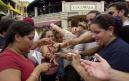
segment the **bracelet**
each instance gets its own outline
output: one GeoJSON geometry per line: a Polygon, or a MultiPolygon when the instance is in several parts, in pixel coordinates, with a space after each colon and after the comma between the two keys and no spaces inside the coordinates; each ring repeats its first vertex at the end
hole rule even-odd
{"type": "Polygon", "coordinates": [[[37,81],[38,81],[38,77],[39,78],[35,73],[32,73],[31,76],[35,77],[37,81]]]}

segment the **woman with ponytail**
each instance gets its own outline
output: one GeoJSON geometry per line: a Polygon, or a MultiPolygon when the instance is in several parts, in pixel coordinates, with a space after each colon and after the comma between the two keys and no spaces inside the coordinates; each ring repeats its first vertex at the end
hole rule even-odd
{"type": "Polygon", "coordinates": [[[95,18],[92,22],[90,26],[90,29],[92,33],[92,38],[95,39],[95,40],[99,46],[103,47],[99,53],[103,58],[107,60],[107,61],[111,66],[112,68],[122,71],[129,72],[129,62],[128,64],[129,58],[129,44],[127,43],[119,37],[119,33],[121,26],[122,28],[122,24],[119,20],[108,14],[103,14],[95,18]]]}
{"type": "Polygon", "coordinates": [[[34,31],[34,30],[33,26],[28,23],[20,21],[15,21],[17,22],[12,23],[7,32],[5,43],[5,44],[1,52],[0,57],[0,81],[38,81],[40,73],[42,72],[46,72],[48,70],[49,66],[49,64],[47,63],[45,63],[38,65],[36,68],[34,62],[27,57],[29,55],[27,55],[29,51],[33,46],[33,45],[37,46],[41,43],[40,42],[43,42],[43,40],[39,42],[37,42],[37,44],[33,43],[34,31]]]}

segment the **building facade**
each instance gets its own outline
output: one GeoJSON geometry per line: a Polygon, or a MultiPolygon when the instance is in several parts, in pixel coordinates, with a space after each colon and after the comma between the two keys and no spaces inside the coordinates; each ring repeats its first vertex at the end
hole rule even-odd
{"type": "Polygon", "coordinates": [[[18,0],[0,0],[0,11],[4,12],[7,16],[9,16],[14,17],[18,15],[24,16],[28,15],[26,14],[27,12],[26,13],[27,10],[26,9],[29,3],[30,2],[27,2],[23,1],[25,2],[18,0]]]}
{"type": "Polygon", "coordinates": [[[66,29],[67,29],[68,25],[68,21],[70,17],[75,16],[82,15],[86,15],[89,11],[93,10],[97,10],[104,13],[105,7],[106,9],[105,4],[108,4],[112,2],[121,1],[125,1],[123,0],[73,0],[75,1],[71,0],[64,0],[66,1],[58,0],[36,0],[34,1],[30,4],[29,5],[27,9],[28,13],[29,13],[34,16],[35,25],[38,27],[43,27],[44,25],[48,25],[52,22],[56,23],[56,21],[59,22],[59,21],[61,22],[61,26],[66,29]]]}
{"type": "Polygon", "coordinates": [[[62,1],[58,0],[55,2],[45,2],[45,0],[36,0],[32,2],[28,7],[28,12],[32,12],[32,13],[30,14],[34,16],[35,26],[39,27],[43,27],[45,24],[46,26],[53,22],[54,23],[62,22],[61,23],[62,28],[67,29],[68,25],[68,21],[70,17],[78,15],[85,15],[91,10],[97,10],[101,12],[104,12],[104,1],[84,1],[86,0],[79,1],[77,0],[73,2],[72,0],[70,1],[62,1]],[[56,3],[56,7],[55,5],[56,3]],[[30,11],[29,10],[30,8],[30,11]]]}

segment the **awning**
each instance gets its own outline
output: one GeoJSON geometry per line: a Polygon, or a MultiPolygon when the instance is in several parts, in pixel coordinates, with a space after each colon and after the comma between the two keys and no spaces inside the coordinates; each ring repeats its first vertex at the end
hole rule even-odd
{"type": "Polygon", "coordinates": [[[36,22],[35,21],[35,25],[34,23],[35,27],[41,27],[50,26],[51,23],[56,23],[54,24],[60,25],[61,21],[59,20],[52,20],[48,21],[36,22]]]}
{"type": "Polygon", "coordinates": [[[14,9],[11,5],[8,5],[9,9],[18,14],[22,15],[22,14],[18,9],[14,9]]]}
{"type": "Polygon", "coordinates": [[[3,10],[8,9],[8,6],[1,0],[0,1],[0,10],[3,10]]]}

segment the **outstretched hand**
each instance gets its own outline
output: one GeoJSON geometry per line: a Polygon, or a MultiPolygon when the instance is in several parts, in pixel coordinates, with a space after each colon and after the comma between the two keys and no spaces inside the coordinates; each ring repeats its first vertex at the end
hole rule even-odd
{"type": "Polygon", "coordinates": [[[75,67],[79,65],[80,67],[81,63],[80,61],[81,57],[79,54],[75,54],[77,55],[73,55],[72,60],[72,65],[75,67]]]}
{"type": "Polygon", "coordinates": [[[31,47],[31,49],[34,49],[43,45],[51,44],[55,43],[53,41],[48,38],[43,38],[39,40],[34,42],[33,43],[31,47]]]}
{"type": "Polygon", "coordinates": [[[110,72],[111,68],[109,64],[108,65],[107,61],[97,54],[95,54],[96,58],[99,62],[94,62],[86,60],[83,60],[81,63],[82,65],[85,69],[89,76],[95,78],[96,80],[100,79],[98,80],[108,80],[110,77],[110,72]]]}
{"type": "Polygon", "coordinates": [[[56,43],[48,38],[43,38],[38,41],[38,46],[46,45],[51,44],[52,44],[56,43]]]}
{"type": "Polygon", "coordinates": [[[43,63],[41,64],[36,67],[39,71],[40,72],[47,72],[49,70],[50,64],[51,63],[43,63]]]}

